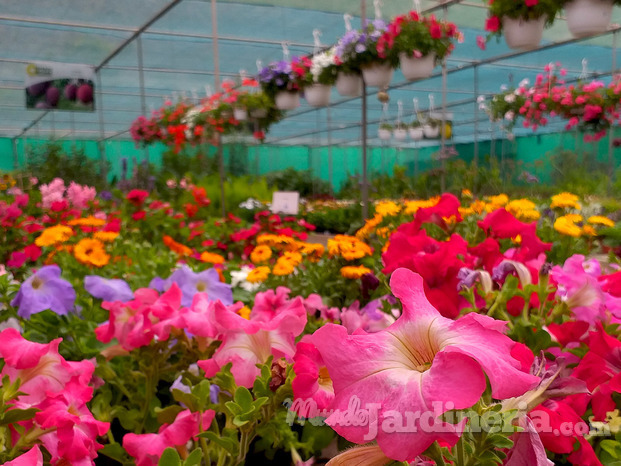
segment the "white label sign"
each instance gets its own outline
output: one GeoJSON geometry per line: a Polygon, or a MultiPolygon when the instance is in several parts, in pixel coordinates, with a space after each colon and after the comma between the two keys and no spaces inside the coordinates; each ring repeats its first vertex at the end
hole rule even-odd
{"type": "Polygon", "coordinates": [[[291,215],[297,215],[299,211],[299,192],[273,192],[273,198],[271,208],[272,213],[281,213],[291,215]]]}

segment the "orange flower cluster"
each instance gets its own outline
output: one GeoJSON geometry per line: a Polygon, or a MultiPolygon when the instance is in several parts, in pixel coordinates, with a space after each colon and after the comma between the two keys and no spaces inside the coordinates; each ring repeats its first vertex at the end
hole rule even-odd
{"type": "Polygon", "coordinates": [[[172,251],[181,256],[188,256],[192,254],[192,249],[182,244],[177,242],[171,237],[167,235],[163,235],[163,240],[164,244],[172,251]]]}
{"type": "Polygon", "coordinates": [[[103,243],[97,239],[85,238],[78,242],[73,249],[74,257],[80,262],[86,265],[98,267],[103,267],[109,263],[110,257],[106,252],[103,243]]]}
{"type": "Polygon", "coordinates": [[[328,240],[328,251],[331,256],[342,256],[346,261],[351,261],[372,255],[373,251],[371,247],[356,237],[344,235],[337,235],[332,239],[328,240]]]}

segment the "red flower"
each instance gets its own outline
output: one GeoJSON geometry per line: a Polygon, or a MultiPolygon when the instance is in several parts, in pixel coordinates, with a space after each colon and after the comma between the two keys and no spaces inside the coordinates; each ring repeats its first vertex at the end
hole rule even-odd
{"type": "Polygon", "coordinates": [[[132,219],[136,221],[141,220],[145,217],[146,213],[145,211],[139,211],[132,214],[132,219]]]}
{"type": "Polygon", "coordinates": [[[528,7],[532,7],[536,6],[539,2],[539,0],[525,0],[525,5],[528,7]]]}
{"type": "Polygon", "coordinates": [[[198,210],[198,206],[194,204],[190,203],[186,203],[184,206],[186,213],[186,215],[190,218],[192,218],[197,214],[198,210]]]}
{"type": "Polygon", "coordinates": [[[138,206],[142,205],[149,194],[147,191],[143,190],[133,189],[135,190],[132,190],[127,194],[126,199],[133,204],[137,206],[138,206]]]}
{"type": "Polygon", "coordinates": [[[446,231],[448,231],[449,227],[445,221],[453,216],[456,222],[460,222],[463,220],[459,212],[460,202],[457,197],[449,193],[445,193],[441,197],[440,201],[434,206],[420,209],[417,211],[414,224],[417,228],[424,223],[433,223],[439,226],[446,231]]]}
{"type": "Polygon", "coordinates": [[[498,17],[496,16],[492,16],[486,19],[485,30],[493,33],[498,31],[500,26],[500,21],[498,17]]]}

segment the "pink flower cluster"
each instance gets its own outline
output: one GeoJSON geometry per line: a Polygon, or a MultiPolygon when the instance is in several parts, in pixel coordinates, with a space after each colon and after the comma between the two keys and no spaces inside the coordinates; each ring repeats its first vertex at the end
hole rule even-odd
{"type": "Polygon", "coordinates": [[[56,203],[63,203],[65,200],[75,208],[82,210],[87,208],[90,202],[94,200],[96,196],[96,189],[92,187],[82,186],[72,181],[67,189],[63,180],[59,178],[56,178],[48,184],[44,184],[39,187],[41,194],[43,207],[47,209],[52,207],[56,203]],[[65,196],[66,189],[66,198],[65,196]]]}
{"type": "Polygon", "coordinates": [[[519,110],[519,114],[524,117],[523,126],[535,130],[541,126],[547,126],[550,117],[560,116],[568,120],[566,127],[568,130],[577,125],[591,129],[594,134],[585,136],[585,141],[596,141],[605,136],[607,128],[618,123],[621,116],[618,105],[621,98],[621,80],[617,75],[607,87],[602,81],[582,82],[575,84],[567,84],[563,79],[566,74],[566,70],[560,68],[560,64],[546,66],[544,74],[538,75],[534,86],[521,85],[517,90],[517,94],[524,96],[526,100],[519,110]],[[558,67],[559,71],[558,75],[554,72],[558,67]]]}
{"type": "MultiPolygon", "coordinates": [[[[24,448],[31,448],[34,442],[43,446],[50,454],[52,464],[64,464],[83,465],[94,464],[92,460],[97,456],[97,450],[103,447],[97,441],[97,437],[105,435],[109,428],[109,423],[99,421],[94,418],[86,404],[92,399],[93,391],[91,384],[95,366],[91,361],[85,360],[77,362],[65,360],[57,351],[61,339],[57,339],[47,344],[34,343],[23,338],[16,329],[10,328],[0,333],[0,355],[4,360],[5,364],[0,376],[8,376],[11,383],[20,380],[19,395],[13,400],[8,400],[15,409],[38,409],[33,419],[18,422],[20,429],[12,429],[13,444],[24,443],[24,448]]],[[[41,457],[37,445],[23,458],[36,461],[28,464],[36,464],[41,457]]]]}

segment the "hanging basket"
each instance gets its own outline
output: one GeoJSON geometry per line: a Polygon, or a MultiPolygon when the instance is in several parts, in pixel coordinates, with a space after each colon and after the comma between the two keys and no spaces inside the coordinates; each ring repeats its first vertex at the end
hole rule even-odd
{"type": "Polygon", "coordinates": [[[435,53],[432,53],[419,58],[413,56],[409,56],[402,51],[399,55],[401,71],[406,79],[410,81],[427,78],[432,75],[435,64],[435,53]]]}
{"type": "Polygon", "coordinates": [[[411,127],[408,129],[409,137],[414,141],[419,141],[423,139],[424,135],[423,128],[421,127],[411,127]]]}
{"type": "Polygon", "coordinates": [[[336,82],[336,87],[337,91],[341,96],[356,97],[360,96],[362,92],[362,79],[360,75],[356,74],[352,74],[340,72],[339,71],[336,82]]]}
{"type": "Polygon", "coordinates": [[[319,84],[314,84],[309,86],[304,89],[304,96],[309,105],[313,107],[324,107],[330,105],[330,99],[332,87],[327,85],[319,84]]]}
{"type": "Polygon", "coordinates": [[[252,118],[259,119],[267,117],[267,110],[264,108],[257,108],[250,111],[250,115],[252,118]]]}
{"type": "Polygon", "coordinates": [[[438,139],[440,136],[440,126],[424,125],[422,127],[423,133],[425,138],[430,139],[438,139]]]}
{"type": "Polygon", "coordinates": [[[613,10],[613,0],[572,0],[565,5],[565,10],[567,25],[573,37],[580,38],[605,32],[608,28],[611,21],[613,10]]]}
{"type": "Polygon", "coordinates": [[[503,28],[505,40],[508,46],[513,49],[524,50],[531,50],[537,48],[541,42],[546,19],[545,15],[535,20],[514,19],[504,16],[502,19],[503,28]]]}
{"type": "Polygon", "coordinates": [[[248,111],[244,108],[234,108],[233,116],[235,120],[242,121],[246,121],[248,118],[248,111]]]}
{"type": "Polygon", "coordinates": [[[408,130],[403,128],[397,128],[399,129],[394,129],[393,133],[394,137],[397,141],[403,141],[407,139],[408,134],[408,130]]]}
{"type": "Polygon", "coordinates": [[[281,91],[276,94],[275,99],[275,105],[278,109],[283,110],[293,110],[300,106],[300,97],[298,92],[294,91],[281,91]]]}
{"type": "Polygon", "coordinates": [[[394,72],[394,70],[389,63],[374,64],[376,63],[362,67],[362,73],[364,81],[367,86],[382,88],[386,88],[390,85],[394,72]]]}
{"type": "Polygon", "coordinates": [[[382,140],[387,141],[385,140],[390,140],[392,136],[392,131],[388,129],[380,129],[382,128],[378,129],[378,136],[380,140],[382,140]]]}

